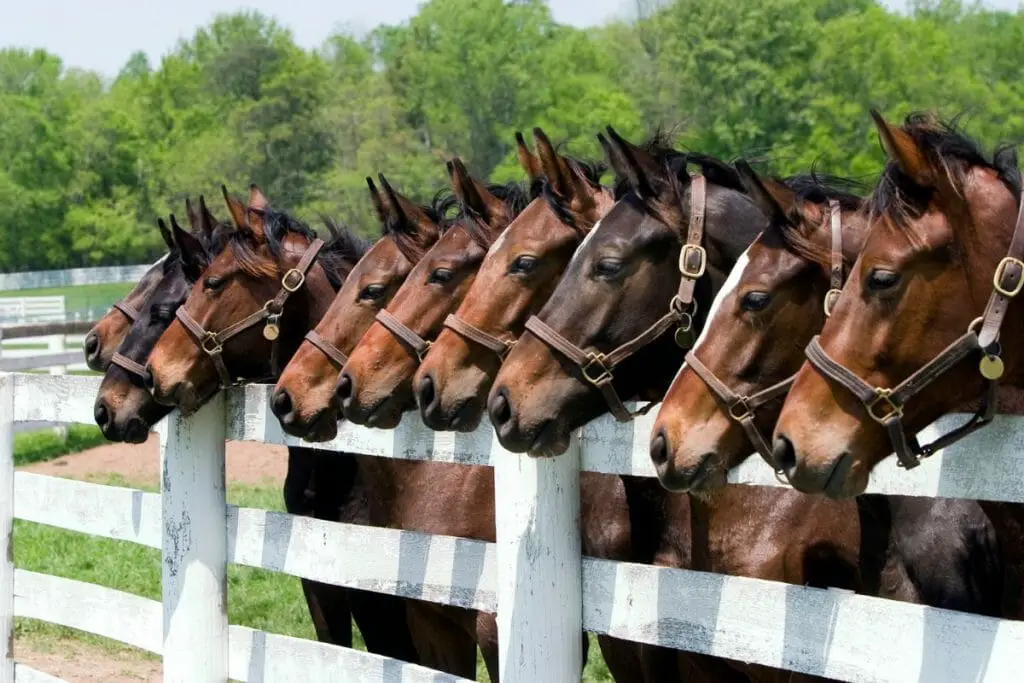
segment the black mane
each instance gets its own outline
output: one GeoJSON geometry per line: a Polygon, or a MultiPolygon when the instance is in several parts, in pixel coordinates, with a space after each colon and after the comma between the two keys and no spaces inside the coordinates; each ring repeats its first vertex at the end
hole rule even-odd
{"type": "MultiPolygon", "coordinates": [[[[1021,193],[1021,176],[1013,146],[997,149],[990,162],[978,144],[958,129],[959,117],[947,122],[928,112],[916,112],[907,116],[902,128],[916,143],[934,167],[944,169],[958,188],[962,187],[965,174],[970,167],[978,166],[995,170],[1002,181],[1018,201],[1021,193]]],[[[868,211],[871,216],[887,215],[898,225],[905,225],[909,219],[920,215],[927,208],[933,189],[921,186],[903,172],[897,163],[891,160],[886,165],[877,184],[868,201],[868,211]]]]}
{"type": "Polygon", "coordinates": [[[796,193],[798,199],[818,204],[825,204],[831,200],[836,200],[844,210],[854,211],[860,209],[865,201],[863,193],[866,189],[863,183],[855,179],[834,175],[819,173],[813,170],[809,173],[797,174],[778,180],[796,193]]]}
{"type": "MultiPolygon", "coordinates": [[[[386,220],[382,223],[381,238],[393,237],[397,247],[402,253],[404,257],[412,263],[417,263],[434,242],[427,242],[413,230],[410,230],[411,224],[393,212],[389,212],[386,220]]],[[[451,190],[442,190],[437,192],[428,204],[416,205],[431,222],[438,226],[438,234],[443,234],[454,222],[453,212],[458,206],[457,200],[451,190]]]]}
{"type": "MultiPolygon", "coordinates": [[[[697,165],[708,181],[722,187],[732,189],[745,194],[745,190],[740,176],[731,164],[708,154],[690,151],[681,151],[674,148],[668,132],[657,130],[639,147],[651,155],[658,161],[678,180],[686,180],[689,165],[697,165]]],[[[614,195],[616,200],[620,199],[633,189],[626,178],[618,177],[614,187],[614,195]]]]}
{"type": "MultiPolygon", "coordinates": [[[[513,218],[521,213],[535,196],[527,190],[525,184],[512,181],[504,184],[491,184],[486,186],[487,191],[495,197],[503,202],[509,215],[513,218]]],[[[485,222],[472,208],[457,202],[458,211],[454,220],[460,222],[472,240],[484,249],[489,249],[495,238],[494,232],[488,228],[485,222]]]]}

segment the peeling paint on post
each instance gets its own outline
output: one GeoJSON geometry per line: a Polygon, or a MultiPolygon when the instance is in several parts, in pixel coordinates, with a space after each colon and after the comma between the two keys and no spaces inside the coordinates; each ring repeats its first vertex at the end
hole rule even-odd
{"type": "Polygon", "coordinates": [[[14,474],[13,451],[14,419],[14,378],[7,374],[0,374],[0,683],[14,683],[13,638],[14,576],[12,533],[14,510],[14,474]]]}
{"type": "Polygon", "coordinates": [[[504,451],[495,436],[492,460],[495,478],[498,579],[498,608],[497,617],[500,653],[500,676],[503,683],[562,683],[580,680],[582,665],[582,592],[579,482],[580,456],[579,444],[575,436],[567,453],[556,458],[533,458],[504,451]]]}
{"type": "Polygon", "coordinates": [[[163,536],[162,553],[163,627],[163,682],[168,683],[225,683],[228,675],[228,627],[226,611],[226,578],[227,546],[225,484],[225,401],[223,391],[192,417],[183,419],[176,411],[160,426],[163,536]]]}

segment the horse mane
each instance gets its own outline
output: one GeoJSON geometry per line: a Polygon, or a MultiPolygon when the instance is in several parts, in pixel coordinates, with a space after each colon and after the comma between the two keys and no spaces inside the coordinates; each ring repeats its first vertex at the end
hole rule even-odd
{"type": "MultiPolygon", "coordinates": [[[[250,231],[234,230],[228,237],[228,243],[234,257],[245,272],[254,277],[278,277],[279,269],[278,265],[283,255],[283,243],[288,234],[297,234],[311,241],[317,237],[317,233],[301,221],[282,211],[268,207],[262,210],[249,209],[259,213],[263,219],[264,233],[262,243],[266,245],[270,258],[259,253],[257,242],[250,231]]],[[[332,286],[337,289],[362,255],[367,251],[369,245],[346,226],[326,221],[329,238],[317,256],[317,262],[323,267],[332,286]]]]}
{"type": "MultiPolygon", "coordinates": [[[[542,195],[560,222],[572,228],[579,230],[568,201],[556,192],[546,177],[540,176],[533,181],[529,189],[529,201],[542,195]]],[[[609,168],[604,162],[593,160],[585,160],[570,156],[560,154],[567,163],[571,172],[581,178],[592,188],[596,189],[600,187],[600,179],[609,168]]]]}
{"type": "MultiPolygon", "coordinates": [[[[854,179],[840,176],[819,173],[813,170],[808,173],[794,175],[776,180],[795,192],[798,201],[826,205],[831,200],[837,201],[842,209],[849,211],[859,211],[867,201],[863,196],[854,194],[853,190],[864,189],[863,183],[854,179]]],[[[831,248],[815,242],[800,225],[795,225],[787,221],[777,227],[784,243],[789,249],[802,258],[818,265],[827,270],[831,268],[831,248]]]]}
{"type": "MultiPolygon", "coordinates": [[[[944,172],[958,191],[962,189],[965,176],[969,168],[978,166],[996,171],[1000,179],[1018,201],[1021,193],[1021,176],[1013,146],[1005,146],[997,149],[990,161],[977,143],[958,129],[960,116],[945,122],[930,112],[915,112],[906,117],[901,129],[910,136],[925,155],[930,164],[944,172]]],[[[910,219],[920,216],[929,204],[932,188],[923,187],[906,175],[895,161],[889,160],[886,165],[877,184],[868,201],[868,216],[888,215],[897,226],[905,226],[910,219]]]]}
{"type": "MultiPolygon", "coordinates": [[[[652,156],[665,167],[672,182],[687,181],[688,168],[691,164],[698,166],[709,182],[745,194],[745,189],[739,174],[732,165],[711,155],[689,150],[676,150],[673,145],[669,132],[658,129],[648,139],[638,146],[652,156]]],[[[614,195],[616,200],[620,199],[632,189],[627,178],[618,177],[614,187],[614,195]]]]}
{"type": "MultiPolygon", "coordinates": [[[[409,231],[407,222],[399,218],[396,214],[389,212],[386,220],[382,223],[381,238],[392,237],[398,249],[409,262],[416,263],[420,260],[433,243],[427,244],[414,233],[409,231]]],[[[452,192],[448,190],[440,190],[434,196],[429,203],[418,205],[419,210],[423,212],[429,220],[438,226],[439,234],[443,234],[453,223],[452,212],[458,205],[458,201],[452,192]]]]}
{"type": "MultiPolygon", "coordinates": [[[[522,212],[534,197],[525,184],[511,181],[504,184],[491,184],[486,186],[487,191],[503,203],[509,216],[513,219],[522,212]]],[[[453,222],[460,222],[472,241],[485,250],[489,249],[495,239],[494,231],[489,228],[481,216],[470,207],[457,202],[458,210],[453,222]]]]}

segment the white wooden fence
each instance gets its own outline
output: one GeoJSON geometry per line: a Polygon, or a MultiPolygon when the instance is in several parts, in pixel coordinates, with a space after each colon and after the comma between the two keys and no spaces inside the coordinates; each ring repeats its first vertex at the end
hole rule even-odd
{"type": "MultiPolygon", "coordinates": [[[[647,454],[650,418],[623,425],[604,418],[584,428],[565,457],[538,460],[503,452],[486,425],[473,434],[430,433],[411,415],[393,432],[344,425],[334,441],[313,447],[374,455],[494,466],[497,496],[497,544],[349,525],[226,505],[224,495],[224,439],[291,444],[268,409],[269,386],[234,389],[188,420],[172,415],[161,428],[161,495],[13,472],[10,456],[13,421],[91,422],[97,378],[0,374],[0,541],[10,534],[12,517],[159,548],[163,551],[163,603],[91,585],[14,569],[8,553],[0,555],[0,681],[51,680],[12,663],[9,648],[12,615],[38,618],[96,633],[163,655],[165,681],[195,683],[210,681],[455,681],[453,677],[362,652],[260,632],[226,623],[225,565],[228,561],[328,583],[497,612],[503,683],[563,683],[580,678],[580,630],[853,681],[1024,681],[1024,624],[857,595],[742,578],[580,557],[578,474],[579,470],[652,476],[647,454]]],[[[1006,416],[993,427],[909,473],[880,466],[871,491],[1024,502],[1024,420],[1006,416]]],[[[737,482],[775,485],[770,470],[753,461],[739,471],[737,482]]]]}
{"type": "Polygon", "coordinates": [[[32,296],[30,297],[22,297],[0,298],[0,324],[6,325],[32,323],[65,321],[66,316],[65,296],[32,296]]]}
{"type": "Polygon", "coordinates": [[[31,271],[12,273],[0,273],[0,291],[61,287],[76,285],[88,285],[127,282],[136,282],[141,279],[151,265],[137,265],[79,268],[61,270],[31,271]]]}

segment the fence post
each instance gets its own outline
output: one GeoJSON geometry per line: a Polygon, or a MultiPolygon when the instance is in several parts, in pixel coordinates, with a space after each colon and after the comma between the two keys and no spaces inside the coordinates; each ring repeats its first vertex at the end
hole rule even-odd
{"type": "Polygon", "coordinates": [[[582,665],[582,590],[579,481],[580,455],[578,440],[574,437],[568,452],[555,458],[534,458],[504,451],[495,437],[492,452],[495,480],[498,581],[498,627],[501,683],[561,683],[580,680],[582,665]]]}
{"type": "MultiPolygon", "coordinates": [[[[65,351],[65,342],[63,334],[51,335],[47,341],[47,348],[50,353],[61,353],[65,351]]],[[[66,374],[66,366],[51,366],[49,369],[49,375],[61,375],[66,374]]]]}
{"type": "Polygon", "coordinates": [[[163,630],[163,682],[168,683],[226,683],[228,673],[228,631],[226,595],[227,540],[225,486],[225,455],[226,415],[224,391],[190,418],[182,418],[177,411],[168,416],[160,430],[163,533],[162,556],[163,630]]]}
{"type": "Polygon", "coordinates": [[[14,472],[13,449],[14,425],[14,376],[4,373],[0,377],[0,683],[14,683],[13,627],[14,615],[14,574],[12,533],[14,512],[14,472]]]}

